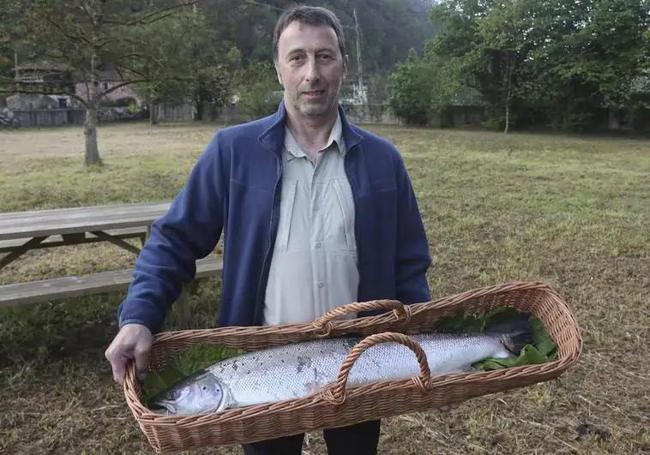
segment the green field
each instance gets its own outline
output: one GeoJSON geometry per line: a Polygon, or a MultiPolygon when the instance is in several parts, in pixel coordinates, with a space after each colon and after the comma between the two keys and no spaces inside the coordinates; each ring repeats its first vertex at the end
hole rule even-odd
{"type": "MultiPolygon", "coordinates": [[[[640,453],[650,451],[650,358],[647,345],[650,334],[650,141],[633,139],[418,129],[370,125],[370,129],[389,138],[402,151],[416,190],[434,261],[428,276],[434,298],[510,280],[542,280],[557,288],[572,307],[583,330],[584,352],[579,364],[557,380],[511,392],[474,399],[449,412],[418,413],[385,420],[379,453],[395,454],[522,453],[640,453]]],[[[126,405],[120,388],[113,384],[103,351],[116,331],[115,310],[122,296],[110,295],[0,310],[0,453],[150,453],[149,447],[126,405]]],[[[84,169],[81,128],[0,131],[0,212],[135,201],[156,201],[171,198],[181,187],[191,166],[217,128],[213,125],[165,125],[152,128],[140,123],[102,127],[98,132],[104,167],[84,169]]],[[[0,284],[119,268],[132,264],[133,257],[115,247],[100,245],[34,251],[0,272],[0,284]]],[[[188,304],[190,317],[171,316],[168,328],[213,327],[218,309],[218,281],[205,281],[188,304]]],[[[325,453],[322,438],[316,432],[308,438],[309,454],[325,453]]],[[[199,453],[239,453],[236,447],[208,450],[199,453]]]]}

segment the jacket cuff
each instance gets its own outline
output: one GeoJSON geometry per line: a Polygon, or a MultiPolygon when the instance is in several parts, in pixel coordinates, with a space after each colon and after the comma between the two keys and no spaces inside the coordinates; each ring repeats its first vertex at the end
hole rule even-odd
{"type": "Polygon", "coordinates": [[[118,313],[119,329],[125,325],[135,323],[144,325],[149,328],[152,334],[160,331],[165,317],[165,313],[161,313],[161,309],[156,305],[150,302],[141,300],[125,300],[119,305],[118,313]]]}

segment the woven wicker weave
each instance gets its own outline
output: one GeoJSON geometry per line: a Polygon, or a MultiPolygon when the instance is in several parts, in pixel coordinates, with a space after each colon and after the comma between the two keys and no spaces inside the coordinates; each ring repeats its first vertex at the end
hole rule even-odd
{"type": "Polygon", "coordinates": [[[161,333],[156,336],[152,350],[152,369],[158,369],[165,365],[165,359],[195,343],[217,343],[230,347],[251,350],[329,336],[338,336],[352,333],[370,335],[355,346],[343,364],[336,382],[321,392],[305,398],[227,410],[213,414],[186,416],[165,416],[148,410],[141,402],[141,390],[132,363],[127,369],[124,391],[128,405],[150,443],[157,452],[183,450],[196,447],[251,442],[325,428],[349,425],[358,422],[449,405],[474,397],[524,386],[554,378],[576,362],[581,352],[582,342],[578,326],[565,301],[545,283],[517,282],[470,291],[430,302],[403,306],[399,302],[387,300],[350,304],[336,309],[310,324],[258,327],[234,327],[161,333]],[[430,376],[426,358],[420,347],[404,333],[414,333],[433,328],[436,322],[461,310],[470,311],[484,311],[503,306],[529,312],[541,320],[549,334],[557,344],[557,359],[543,364],[522,366],[487,372],[460,373],[430,376]],[[387,341],[402,343],[411,349],[420,365],[420,375],[411,379],[381,382],[346,389],[347,375],[358,356],[371,345],[387,341]],[[336,321],[336,317],[347,313],[379,308],[392,311],[376,316],[336,321]]]}

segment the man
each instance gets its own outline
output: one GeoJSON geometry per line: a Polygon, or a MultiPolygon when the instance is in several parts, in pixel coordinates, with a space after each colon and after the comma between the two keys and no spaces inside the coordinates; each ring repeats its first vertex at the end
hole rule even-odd
{"type": "MultiPolygon", "coordinates": [[[[330,309],[350,302],[389,298],[408,303],[426,301],[430,299],[425,273],[430,263],[426,237],[411,184],[398,151],[388,142],[349,123],[337,101],[348,64],[341,24],[332,12],[319,7],[297,7],[281,15],[274,32],[274,63],[285,96],[276,115],[220,131],[211,142],[166,215],[154,224],[151,235],[136,263],[133,282],[119,312],[120,330],[106,352],[116,381],[122,383],[126,361],[133,358],[140,373],[147,367],[152,333],[160,329],[169,306],[179,295],[183,282],[189,281],[195,273],[195,260],[212,252],[223,229],[224,235],[223,297],[220,313],[220,325],[253,325],[309,322],[330,309]]],[[[380,422],[375,421],[324,432],[330,454],[376,454],[380,422]]],[[[304,434],[243,446],[246,454],[300,454],[304,434]]]]}

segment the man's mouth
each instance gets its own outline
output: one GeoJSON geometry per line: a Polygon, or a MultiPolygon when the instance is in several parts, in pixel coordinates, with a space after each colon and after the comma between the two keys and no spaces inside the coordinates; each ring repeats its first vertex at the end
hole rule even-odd
{"type": "Polygon", "coordinates": [[[321,96],[325,93],[325,90],[313,90],[309,91],[303,91],[302,94],[308,98],[315,98],[321,96]]]}

